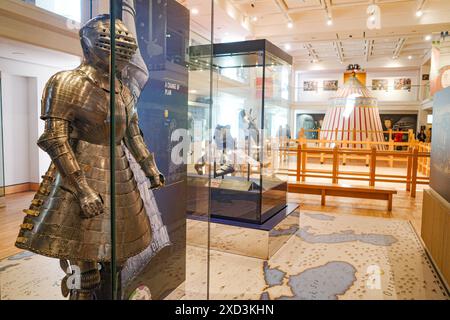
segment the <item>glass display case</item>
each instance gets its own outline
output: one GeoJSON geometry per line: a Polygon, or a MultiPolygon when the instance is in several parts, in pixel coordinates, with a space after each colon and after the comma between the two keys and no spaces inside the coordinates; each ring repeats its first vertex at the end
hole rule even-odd
{"type": "MultiPolygon", "coordinates": [[[[290,84],[292,57],[265,39],[241,42],[214,44],[213,51],[213,100],[211,114],[211,119],[202,119],[210,122],[212,141],[208,151],[204,146],[197,148],[196,162],[192,164],[189,173],[189,188],[193,199],[206,184],[205,166],[209,165],[211,172],[211,219],[222,219],[261,224],[267,221],[286,206],[287,183],[277,176],[280,163],[288,161],[282,151],[286,146],[290,137],[289,112],[290,84]]],[[[191,61],[197,62],[191,67],[199,72],[205,68],[208,47],[198,46],[190,49],[191,61]]],[[[191,210],[193,214],[202,215],[201,211],[191,210]]]]}
{"type": "MultiPolygon", "coordinates": [[[[0,66],[0,150],[0,234],[3,240],[0,252],[0,299],[128,299],[132,300],[185,299],[208,300],[208,234],[202,231],[209,225],[189,225],[186,216],[186,188],[187,176],[186,153],[189,95],[195,91],[202,92],[205,109],[209,110],[211,83],[207,66],[199,82],[189,74],[190,57],[188,48],[192,45],[206,45],[212,58],[212,1],[202,1],[202,36],[196,35],[192,28],[199,25],[189,8],[175,0],[133,0],[111,1],[109,7],[97,1],[81,0],[77,13],[83,18],[80,27],[63,16],[37,6],[37,0],[9,8],[17,17],[37,11],[44,21],[56,22],[58,27],[41,30],[41,40],[27,47],[30,53],[35,49],[39,59],[30,59],[34,54],[20,54],[16,60],[2,59],[0,66]],[[186,239],[192,233],[201,235],[195,238],[200,247],[190,248],[186,239]],[[6,206],[2,206],[5,183],[8,195],[5,199],[6,206]],[[83,15],[83,8],[90,8],[89,14],[83,15]],[[53,53],[40,47],[52,48],[53,53]]],[[[19,52],[23,44],[2,39],[0,44],[19,52]]],[[[60,0],[61,9],[70,11],[72,5],[60,0]]],[[[32,23],[29,33],[35,33],[37,27],[32,23]]]]}

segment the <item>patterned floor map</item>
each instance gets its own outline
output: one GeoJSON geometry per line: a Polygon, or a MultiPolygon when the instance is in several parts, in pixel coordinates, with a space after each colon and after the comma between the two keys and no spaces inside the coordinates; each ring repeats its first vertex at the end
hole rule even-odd
{"type": "MultiPolygon", "coordinates": [[[[301,212],[299,231],[268,261],[212,250],[210,252],[210,275],[209,290],[211,299],[281,299],[286,300],[313,299],[449,299],[447,292],[427,256],[420,241],[409,222],[400,220],[347,215],[334,215],[315,212],[301,212]]],[[[28,253],[24,253],[0,261],[1,299],[61,299],[59,282],[63,275],[56,260],[28,253]]],[[[205,299],[207,284],[207,249],[189,245],[187,252],[187,279],[183,286],[184,294],[183,299],[205,299]]]]}
{"type": "MultiPolygon", "coordinates": [[[[392,219],[347,215],[336,215],[313,212],[302,212],[299,231],[267,262],[258,259],[240,256],[222,252],[211,251],[210,296],[215,299],[383,299],[449,299],[448,293],[440,280],[410,223],[406,221],[392,219]]],[[[191,252],[199,249],[191,247],[191,252]]]]}
{"type": "Polygon", "coordinates": [[[353,265],[346,262],[330,262],[324,265],[308,269],[296,275],[289,276],[288,284],[294,295],[290,297],[284,296],[276,298],[282,300],[334,300],[338,298],[338,295],[342,295],[346,293],[356,280],[356,270],[353,265]]]}

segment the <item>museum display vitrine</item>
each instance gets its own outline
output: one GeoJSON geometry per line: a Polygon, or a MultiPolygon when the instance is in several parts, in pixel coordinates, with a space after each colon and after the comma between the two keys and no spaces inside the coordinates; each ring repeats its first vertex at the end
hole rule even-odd
{"type": "MultiPolygon", "coordinates": [[[[196,267],[188,266],[186,235],[186,206],[188,101],[189,88],[205,87],[204,96],[210,96],[210,81],[207,70],[200,85],[190,80],[189,73],[189,44],[201,44],[211,48],[209,36],[191,39],[190,10],[174,0],[134,0],[112,1],[110,10],[104,13],[104,8],[87,0],[79,9],[91,7],[95,15],[82,16],[81,30],[69,22],[64,32],[74,38],[70,69],[65,59],[70,55],[46,52],[50,58],[58,54],[61,66],[26,68],[28,61],[19,62],[4,71],[7,101],[6,120],[14,119],[33,124],[30,134],[22,137],[26,144],[22,149],[14,144],[13,120],[7,123],[4,149],[9,180],[15,170],[12,159],[18,155],[24,158],[24,166],[31,174],[24,178],[24,188],[34,188],[33,197],[27,196],[18,204],[24,206],[25,219],[17,224],[18,237],[6,245],[13,255],[1,257],[1,299],[177,299],[188,291],[193,299],[207,299],[207,234],[204,239],[204,249],[194,252],[205,264],[190,258],[196,267]],[[187,280],[187,268],[195,269],[194,279],[187,280]],[[27,97],[22,109],[20,95],[27,97]],[[26,74],[41,70],[40,74],[26,74]],[[29,162],[38,165],[29,168],[29,162]],[[28,275],[21,280],[20,274],[28,275]],[[116,23],[110,23],[113,16],[116,23]]],[[[211,15],[213,5],[204,1],[205,16],[211,15]]],[[[53,14],[23,3],[43,16],[53,14]]],[[[16,216],[16,207],[8,205],[4,211],[16,216]]],[[[51,16],[62,23],[68,20],[63,16],[51,16]]],[[[53,48],[58,44],[44,44],[53,48]]]]}
{"type": "MultiPolygon", "coordinates": [[[[208,155],[201,146],[194,150],[196,162],[192,164],[189,174],[189,191],[194,197],[208,184],[204,169],[209,165],[211,172],[211,218],[216,219],[225,219],[259,224],[263,224],[286,206],[287,184],[276,175],[281,162],[288,161],[281,151],[287,146],[290,136],[288,102],[292,58],[267,40],[255,40],[242,42],[214,44],[213,49],[214,53],[212,66],[213,74],[213,102],[210,119],[205,118],[205,113],[201,114],[198,107],[192,107],[192,114],[197,113],[204,123],[210,122],[212,141],[208,155]]],[[[204,51],[209,49],[204,46],[190,47],[191,61],[196,62],[192,66],[192,72],[201,72],[207,65],[204,51]]],[[[194,122],[194,130],[198,130],[203,125],[199,122],[194,122]]],[[[194,215],[201,215],[204,211],[196,211],[194,207],[191,211],[194,215]]]]}

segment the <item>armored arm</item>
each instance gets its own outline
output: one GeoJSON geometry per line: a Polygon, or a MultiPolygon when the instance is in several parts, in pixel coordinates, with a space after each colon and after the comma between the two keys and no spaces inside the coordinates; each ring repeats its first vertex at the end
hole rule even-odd
{"type": "Polygon", "coordinates": [[[75,110],[80,104],[82,98],[76,90],[83,90],[83,86],[78,75],[70,71],[58,73],[50,79],[45,88],[42,100],[42,113],[41,117],[45,122],[45,128],[44,132],[40,137],[37,143],[39,147],[45,151],[50,157],[63,179],[67,181],[80,203],[83,215],[88,218],[101,214],[104,210],[102,201],[100,197],[88,184],[78,163],[69,140],[71,128],[70,125],[74,118],[75,110]]]}
{"type": "Polygon", "coordinates": [[[103,204],[101,198],[89,186],[79,166],[69,142],[69,122],[65,120],[54,118],[50,118],[46,120],[45,130],[39,139],[37,145],[46,152],[47,152],[63,178],[66,179],[75,190],[83,213],[86,218],[92,217],[103,213],[103,204]]]}
{"type": "Polygon", "coordinates": [[[129,125],[128,126],[124,141],[126,145],[137,161],[140,165],[145,174],[149,179],[151,184],[151,188],[155,189],[159,188],[163,186],[165,182],[164,176],[161,174],[156,165],[153,153],[150,153],[145,143],[138,124],[138,117],[136,111],[132,117],[129,125]]]}

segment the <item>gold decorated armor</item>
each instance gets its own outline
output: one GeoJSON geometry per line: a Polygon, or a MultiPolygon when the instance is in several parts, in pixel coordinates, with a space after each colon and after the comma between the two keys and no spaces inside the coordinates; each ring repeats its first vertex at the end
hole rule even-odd
{"type": "MultiPolygon", "coordinates": [[[[41,118],[45,121],[45,130],[37,144],[51,157],[52,163],[43,180],[26,214],[16,242],[17,247],[29,250],[46,256],[87,263],[83,273],[87,279],[96,279],[94,262],[111,262],[110,199],[110,161],[109,156],[110,144],[109,84],[110,24],[108,15],[102,15],[91,20],[79,31],[84,54],[83,63],[74,70],[57,73],[48,82],[43,93],[41,118]]],[[[116,80],[116,112],[115,153],[116,173],[116,238],[117,258],[120,263],[146,249],[151,242],[151,229],[147,214],[124,150],[126,146],[151,182],[152,188],[160,188],[165,182],[156,166],[153,155],[148,150],[140,132],[135,103],[142,87],[142,71],[137,79],[131,77],[131,60],[137,49],[136,41],[121,22],[116,20],[116,41],[117,67],[119,71],[126,70],[128,75],[124,80],[120,74],[116,80]]]]}

